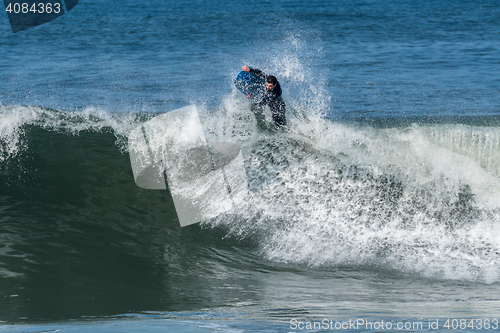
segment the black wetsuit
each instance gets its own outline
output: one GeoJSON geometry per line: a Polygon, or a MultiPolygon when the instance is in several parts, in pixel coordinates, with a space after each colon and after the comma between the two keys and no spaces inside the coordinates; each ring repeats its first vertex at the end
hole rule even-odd
{"type": "MultiPolygon", "coordinates": [[[[279,82],[278,82],[272,91],[268,91],[264,84],[262,95],[254,99],[257,105],[261,106],[268,105],[271,111],[272,118],[277,126],[281,128],[286,128],[286,123],[285,110],[286,112],[285,104],[281,96],[282,92],[279,82]]],[[[267,75],[258,69],[254,69],[250,68],[250,72],[254,73],[263,78],[267,80],[267,75]]]]}

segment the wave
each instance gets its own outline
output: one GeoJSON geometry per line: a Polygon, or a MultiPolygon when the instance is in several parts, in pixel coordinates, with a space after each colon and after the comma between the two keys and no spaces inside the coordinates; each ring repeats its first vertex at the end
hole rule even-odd
{"type": "Polygon", "coordinates": [[[225,225],[231,234],[240,237],[261,237],[260,244],[262,255],[273,261],[317,267],[366,267],[395,270],[405,274],[444,279],[481,281],[491,283],[499,280],[498,257],[500,249],[497,238],[500,201],[500,181],[498,172],[500,128],[462,124],[413,124],[409,126],[382,128],[330,122],[312,115],[309,122],[294,122],[293,131],[307,137],[301,140],[294,135],[270,136],[245,144],[251,197],[239,209],[238,218],[222,218],[207,225],[225,225]]]}
{"type": "MultiPolygon", "coordinates": [[[[35,126],[49,131],[73,135],[77,135],[84,131],[101,132],[106,131],[110,131],[116,135],[117,139],[121,139],[127,135],[136,126],[142,121],[147,120],[155,115],[127,113],[110,113],[103,110],[89,107],[80,112],[73,112],[57,110],[38,106],[4,106],[0,105],[0,162],[4,161],[8,158],[16,155],[24,149],[28,148],[26,141],[30,139],[25,136],[25,130],[27,126],[35,126]]],[[[124,147],[124,142],[120,141],[121,147],[124,147]]]]}
{"type": "MultiPolygon", "coordinates": [[[[300,107],[290,110],[291,133],[259,131],[244,99],[234,95],[218,108],[203,109],[200,115],[207,141],[233,141],[242,148],[250,191],[235,211],[202,223],[202,229],[218,229],[227,241],[252,241],[263,258],[272,262],[320,268],[344,268],[389,269],[405,274],[435,278],[493,283],[500,279],[500,242],[498,238],[500,210],[500,176],[499,171],[500,127],[471,125],[463,123],[445,124],[424,123],[380,128],[352,123],[333,122],[300,107]]],[[[141,225],[166,214],[168,230],[179,230],[172,210],[148,204],[149,192],[135,187],[128,160],[126,140],[131,130],[157,114],[129,113],[112,113],[90,108],[80,112],[59,111],[33,106],[0,106],[0,172],[5,185],[1,195],[29,202],[46,198],[36,205],[40,219],[54,213],[62,219],[69,211],[65,204],[85,201],[80,207],[96,212],[112,209],[123,214],[113,218],[114,228],[122,228],[120,220],[125,217],[141,225]],[[74,187],[63,187],[64,193],[46,190],[60,182],[63,174],[81,175],[72,180],[74,187]],[[28,188],[32,182],[42,183],[29,195],[14,194],[28,188]],[[54,166],[50,171],[42,167],[38,157],[54,166]],[[57,142],[63,136],[69,140],[57,142]]],[[[7,209],[5,203],[3,221],[26,218],[22,209],[7,209]]],[[[17,242],[5,235],[3,255],[22,256],[11,251],[17,242]]],[[[88,213],[70,213],[73,219],[88,219],[88,213]]],[[[165,252],[161,260],[170,260],[177,255],[165,252]]],[[[175,251],[176,246],[165,246],[166,252],[175,251]]],[[[8,207],[23,205],[9,200],[8,207]]],[[[6,267],[3,276],[15,274],[6,267]]],[[[179,242],[175,238],[168,236],[168,242],[179,242]]]]}

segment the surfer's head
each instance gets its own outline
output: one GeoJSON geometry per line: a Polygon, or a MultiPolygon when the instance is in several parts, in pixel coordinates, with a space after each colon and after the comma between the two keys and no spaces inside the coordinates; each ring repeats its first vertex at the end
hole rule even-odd
{"type": "Polygon", "coordinates": [[[266,88],[268,91],[272,91],[276,86],[278,82],[275,76],[270,75],[270,76],[267,77],[266,82],[266,88]]]}

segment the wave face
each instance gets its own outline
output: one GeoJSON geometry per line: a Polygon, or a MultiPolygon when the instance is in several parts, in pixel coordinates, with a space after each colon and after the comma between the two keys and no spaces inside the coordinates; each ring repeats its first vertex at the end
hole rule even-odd
{"type": "MultiPolygon", "coordinates": [[[[195,232],[223,234],[231,244],[249,244],[262,258],[271,262],[322,268],[389,269],[404,275],[491,283],[500,280],[498,226],[500,202],[500,128],[462,124],[414,124],[407,126],[371,126],[336,123],[312,115],[307,119],[291,115],[291,133],[257,132],[243,100],[233,95],[222,108],[201,111],[207,141],[236,141],[244,153],[249,189],[248,194],[235,211],[201,223],[204,230],[195,232]]],[[[81,112],[66,112],[35,107],[2,107],[0,114],[4,128],[1,132],[2,218],[2,277],[14,277],[29,274],[18,266],[20,262],[46,262],[48,258],[37,250],[30,239],[47,239],[46,233],[65,234],[67,227],[70,231],[63,245],[56,241],[57,246],[78,252],[74,245],[87,238],[83,226],[98,225],[118,233],[119,238],[130,237],[138,230],[154,224],[168,230],[164,236],[172,243],[166,248],[177,249],[183,242],[167,235],[180,232],[170,196],[164,191],[147,191],[134,186],[125,140],[131,130],[154,115],[108,113],[91,109],[81,112]]],[[[160,261],[175,255],[167,249],[160,261]]],[[[125,240],[119,247],[120,251],[128,247],[125,240]]],[[[141,256],[149,256],[148,244],[141,256]]],[[[103,242],[115,242],[104,237],[103,242]]],[[[295,109],[291,114],[300,115],[295,109]]]]}

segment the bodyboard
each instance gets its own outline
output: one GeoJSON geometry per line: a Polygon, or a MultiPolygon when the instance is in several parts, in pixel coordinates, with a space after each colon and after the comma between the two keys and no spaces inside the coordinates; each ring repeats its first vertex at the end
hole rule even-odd
{"type": "Polygon", "coordinates": [[[262,77],[252,72],[240,71],[234,80],[234,83],[237,89],[246,95],[249,94],[254,98],[262,95],[265,85],[265,78],[262,77]]]}

